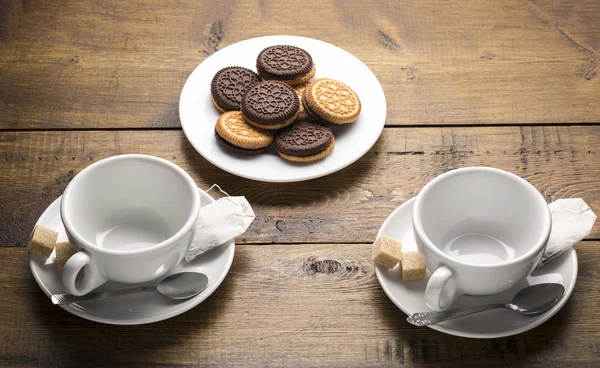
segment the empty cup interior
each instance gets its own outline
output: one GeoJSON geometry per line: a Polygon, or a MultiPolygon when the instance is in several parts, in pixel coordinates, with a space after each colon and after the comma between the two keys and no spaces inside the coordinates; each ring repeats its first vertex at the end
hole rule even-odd
{"type": "Polygon", "coordinates": [[[63,197],[64,213],[68,214],[68,220],[72,228],[81,237],[93,245],[104,248],[127,251],[145,248],[160,243],[176,234],[186,223],[194,210],[193,190],[197,190],[177,168],[154,159],[141,156],[131,156],[124,158],[102,162],[96,166],[76,176],[63,197]]]}
{"type": "Polygon", "coordinates": [[[483,264],[504,263],[520,257],[544,241],[549,231],[548,210],[544,200],[535,188],[519,177],[499,170],[476,168],[456,172],[432,183],[420,193],[421,209],[419,219],[426,237],[438,248],[450,256],[466,263],[483,264]]]}

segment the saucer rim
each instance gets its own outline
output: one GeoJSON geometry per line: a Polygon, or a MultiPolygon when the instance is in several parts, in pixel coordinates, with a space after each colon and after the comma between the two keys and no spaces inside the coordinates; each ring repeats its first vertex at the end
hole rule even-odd
{"type": "MultiPolygon", "coordinates": [[[[155,316],[151,317],[132,320],[117,320],[95,316],[86,312],[82,312],[68,305],[58,305],[68,312],[84,319],[100,323],[114,325],[138,325],[154,323],[172,318],[184,313],[195,307],[201,303],[214,293],[224,280],[230,269],[233,262],[235,251],[235,242],[232,240],[220,246],[229,248],[222,255],[228,258],[226,265],[223,270],[218,279],[210,283],[208,287],[201,293],[170,313],[164,314],[157,313],[155,316]]],[[[31,271],[37,284],[47,297],[51,299],[52,294],[47,288],[34,266],[34,262],[40,263],[28,253],[28,260],[31,271]]],[[[60,217],[60,207],[61,195],[48,206],[36,221],[35,225],[40,224],[40,220],[47,216],[51,208],[56,207],[60,217]]],[[[216,200],[202,189],[198,188],[200,196],[205,195],[212,204],[216,200]]],[[[185,260],[183,259],[178,265],[185,260]]]]}
{"type": "MultiPolygon", "coordinates": [[[[563,261],[572,263],[573,275],[569,288],[566,288],[562,298],[551,310],[538,316],[533,317],[535,320],[519,328],[508,330],[504,333],[472,333],[447,327],[435,325],[428,325],[429,328],[450,335],[467,338],[480,339],[487,339],[507,337],[523,333],[539,326],[551,318],[562,309],[570,297],[574,289],[578,274],[578,260],[576,252],[573,247],[568,253],[568,258],[563,261]]],[[[382,281],[381,271],[378,265],[373,263],[377,279],[381,287],[389,299],[407,316],[411,314],[402,304],[399,299],[394,296],[389,289],[386,282],[382,281]]],[[[382,230],[386,224],[407,206],[413,205],[417,197],[416,196],[399,205],[386,219],[382,224],[377,234],[377,237],[381,236],[382,230]]]]}

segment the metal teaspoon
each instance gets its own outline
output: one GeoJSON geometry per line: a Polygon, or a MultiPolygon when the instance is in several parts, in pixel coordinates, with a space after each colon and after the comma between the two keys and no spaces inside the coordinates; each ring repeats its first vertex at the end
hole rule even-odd
{"type": "Polygon", "coordinates": [[[500,308],[507,308],[525,315],[532,315],[541,313],[546,311],[553,307],[561,298],[565,290],[563,284],[553,283],[544,283],[526,287],[517,293],[510,303],[500,303],[471,307],[460,308],[437,312],[415,313],[408,317],[407,321],[412,324],[418,326],[424,326],[488,310],[500,308]]]}
{"type": "Polygon", "coordinates": [[[179,300],[188,299],[197,295],[207,288],[209,280],[205,274],[196,272],[181,272],[169,276],[165,278],[156,286],[148,286],[138,287],[121,290],[117,290],[102,292],[89,293],[82,296],[74,296],[70,294],[53,294],[51,299],[54,304],[66,304],[84,301],[101,300],[141,292],[156,292],[170,299],[179,300]]]}

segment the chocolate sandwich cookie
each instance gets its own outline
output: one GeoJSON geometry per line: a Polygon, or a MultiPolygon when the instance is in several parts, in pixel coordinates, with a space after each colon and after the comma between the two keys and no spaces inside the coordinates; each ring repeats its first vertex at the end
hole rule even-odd
{"type": "Polygon", "coordinates": [[[304,108],[308,114],[316,120],[322,122],[326,122],[334,124],[347,124],[356,121],[361,111],[361,102],[358,96],[350,87],[339,81],[327,78],[323,78],[312,81],[308,84],[304,91],[302,100],[304,108]]]}
{"type": "Polygon", "coordinates": [[[324,158],[332,152],[335,144],[334,136],[330,128],[314,122],[308,121],[298,121],[291,126],[277,133],[275,140],[276,148],[279,155],[287,160],[295,162],[313,162],[324,158]]]}
{"type": "Polygon", "coordinates": [[[217,72],[213,78],[211,84],[211,88],[212,102],[217,109],[222,112],[231,111],[240,109],[240,104],[243,96],[251,85],[261,80],[257,73],[249,69],[236,66],[224,68],[217,72]]]}
{"type": "Polygon", "coordinates": [[[313,120],[322,124],[332,124],[322,118],[310,109],[306,100],[306,98],[305,89],[303,92],[300,100],[302,107],[301,111],[303,112],[306,117],[307,115],[307,120],[313,120]]]}
{"type": "Polygon", "coordinates": [[[316,69],[310,54],[304,50],[295,46],[283,45],[277,45],[266,48],[258,54],[256,66],[258,73],[263,79],[274,80],[279,80],[288,84],[293,85],[306,83],[315,75],[316,69]]]}
{"type": "Polygon", "coordinates": [[[295,119],[299,111],[299,100],[296,91],[288,85],[277,81],[262,81],[252,85],[242,99],[241,107],[241,111],[245,120],[250,124],[261,129],[276,130],[284,127],[292,123],[295,119]]]}
{"type": "Polygon", "coordinates": [[[297,121],[310,119],[310,115],[306,112],[304,106],[302,102],[302,97],[306,86],[305,84],[301,84],[293,87],[297,93],[299,98],[299,111],[295,120],[297,121]]]}
{"type": "Polygon", "coordinates": [[[273,137],[271,133],[259,130],[247,123],[243,118],[241,112],[237,111],[230,111],[222,114],[218,119],[215,128],[215,136],[219,144],[226,149],[234,152],[246,154],[256,154],[264,152],[273,141],[273,137]]]}

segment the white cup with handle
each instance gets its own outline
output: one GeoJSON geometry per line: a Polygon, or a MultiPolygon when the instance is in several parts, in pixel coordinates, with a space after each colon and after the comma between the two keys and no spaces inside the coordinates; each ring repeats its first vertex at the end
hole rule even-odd
{"type": "Polygon", "coordinates": [[[542,195],[529,183],[521,177],[499,169],[484,167],[467,167],[447,172],[433,179],[418,194],[413,211],[413,226],[416,241],[427,267],[432,273],[425,290],[425,301],[430,308],[436,310],[446,310],[460,294],[489,295],[507,290],[528,276],[534,269],[544,252],[552,227],[550,211],[542,195]]]}
{"type": "Polygon", "coordinates": [[[194,181],[183,169],[168,161],[154,156],[129,154],[111,157],[97,162],[85,168],[72,179],[62,197],[60,213],[69,240],[78,251],[68,260],[63,270],[62,281],[66,290],[72,295],[84,295],[109,280],[124,283],[142,283],[158,278],[170,270],[182,260],[193,236],[193,226],[200,211],[200,194],[194,181]]]}

